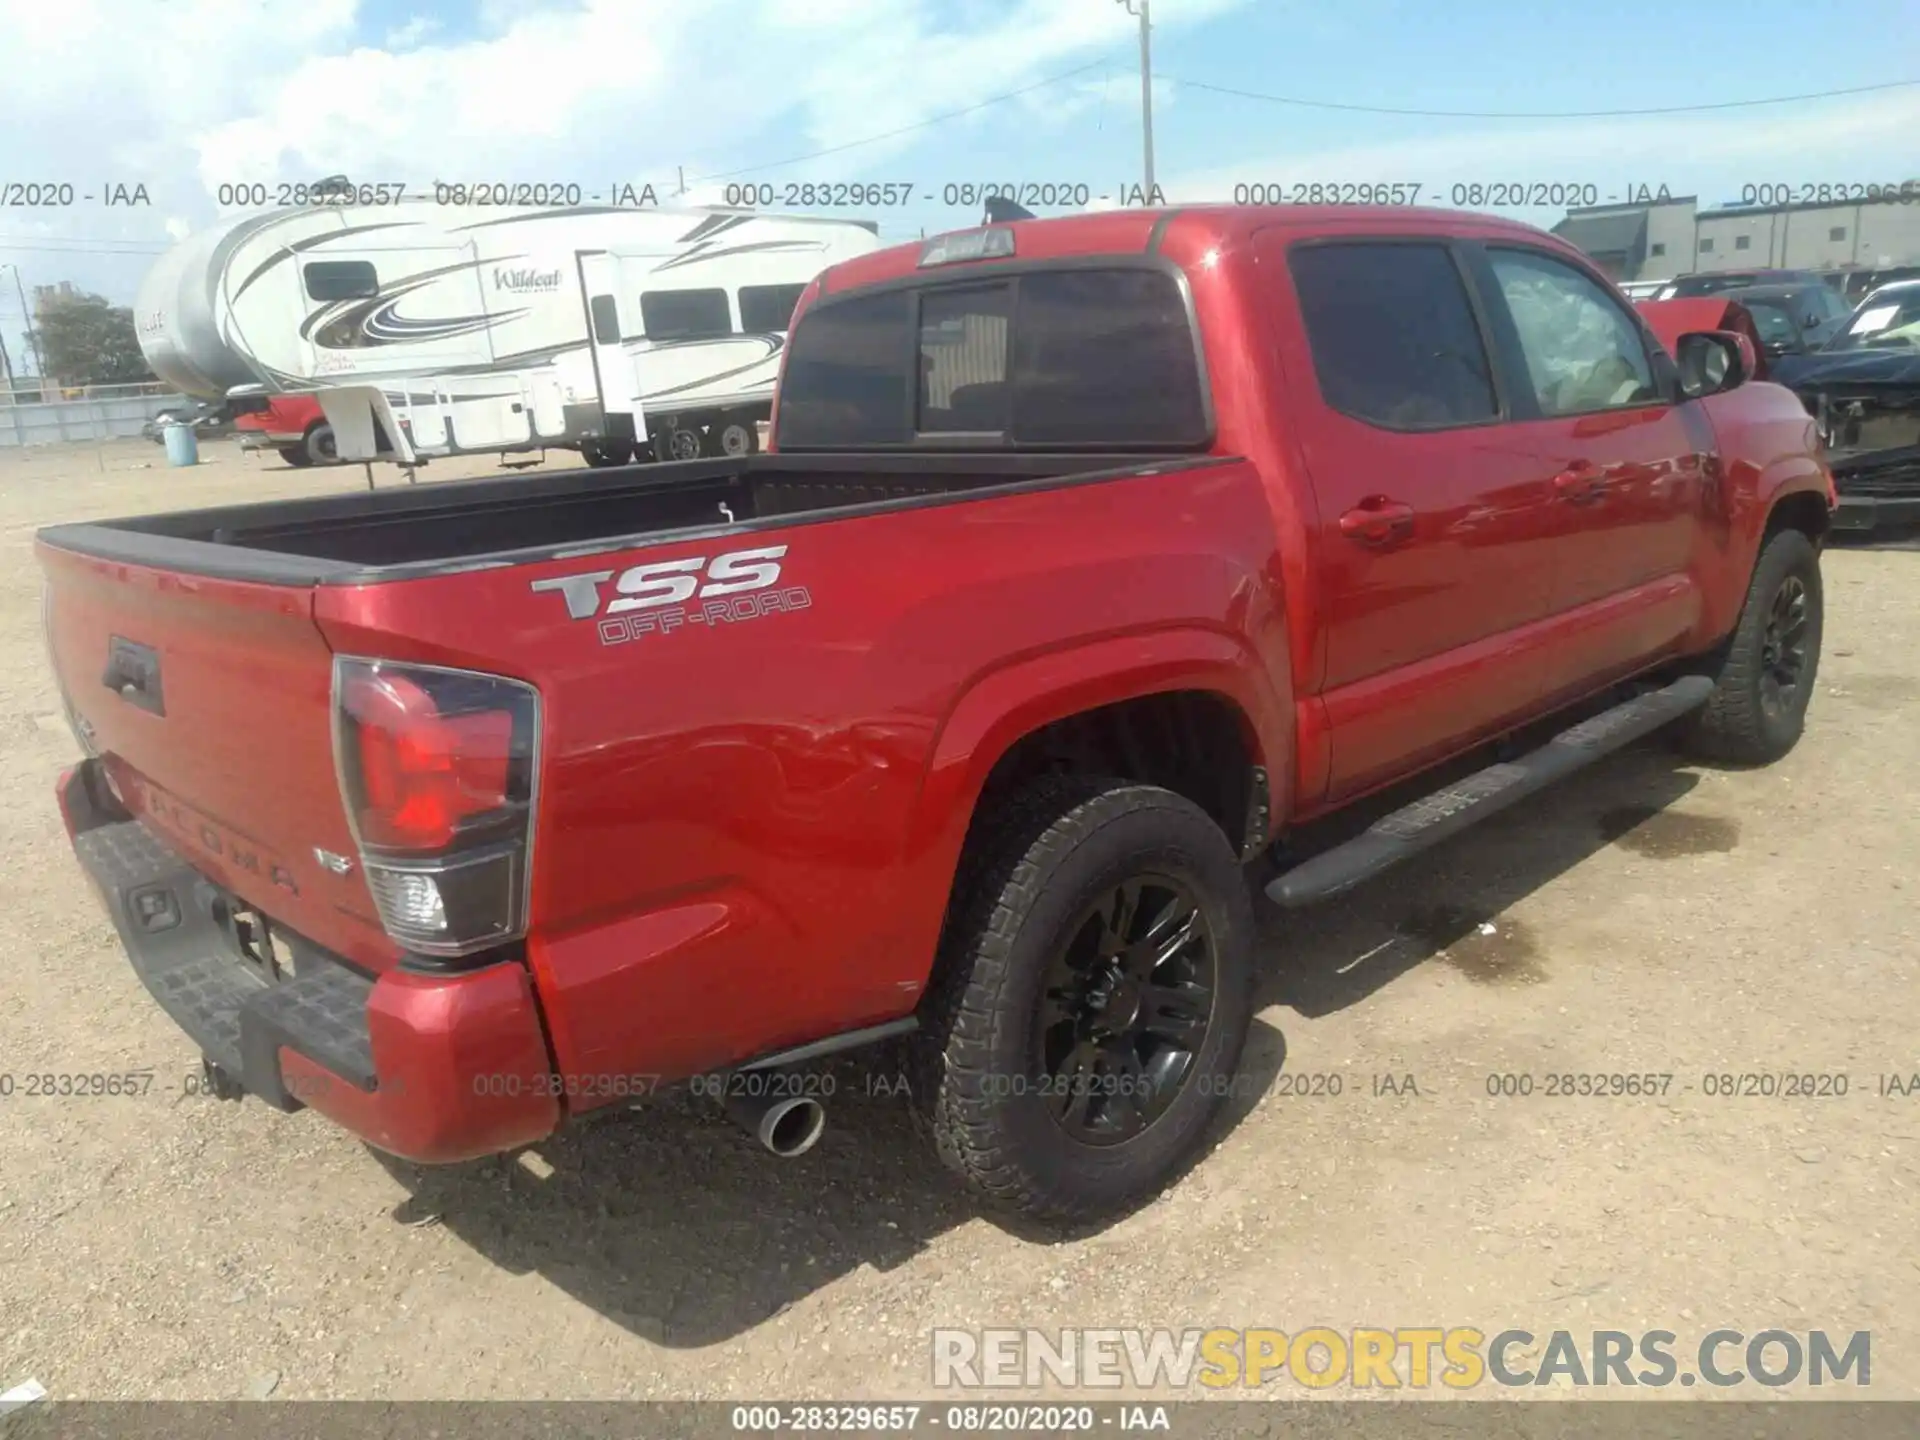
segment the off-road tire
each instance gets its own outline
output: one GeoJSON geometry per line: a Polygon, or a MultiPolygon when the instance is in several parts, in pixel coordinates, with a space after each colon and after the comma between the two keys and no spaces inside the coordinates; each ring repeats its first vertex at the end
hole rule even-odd
{"type": "Polygon", "coordinates": [[[1056,776],[1043,778],[1006,797],[977,819],[957,877],[933,982],[922,1002],[920,1028],[909,1044],[909,1076],[916,1111],[942,1161],[976,1196],[995,1208],[1042,1221],[1085,1221],[1125,1211],[1163,1185],[1195,1151],[1229,1092],[1251,1019],[1254,976],[1252,907],[1240,864],[1223,831],[1197,805],[1168,790],[1119,780],[1056,776]],[[1167,1110],[1135,1137],[1099,1147],[1077,1141],[1048,1114],[1034,1088],[1031,1055],[1043,973],[1086,906],[1131,874],[1151,870],[1179,877],[1195,897],[1215,944],[1214,1005],[1190,1073],[1167,1110]]]}
{"type": "Polygon", "coordinates": [[[298,445],[287,445],[276,447],[277,452],[288,465],[295,468],[305,468],[314,463],[303,443],[298,445]]]}
{"type": "Polygon", "coordinates": [[[1792,750],[1802,734],[1818,668],[1823,625],[1823,596],[1818,552],[1812,540],[1798,529],[1781,529],[1766,541],[1756,562],[1736,629],[1708,672],[1717,685],[1705,706],[1679,736],[1684,750],[1703,759],[1739,765],[1764,765],[1778,760],[1792,750]],[[1777,598],[1796,580],[1806,598],[1805,659],[1790,706],[1772,711],[1762,702],[1769,619],[1777,598]]]}

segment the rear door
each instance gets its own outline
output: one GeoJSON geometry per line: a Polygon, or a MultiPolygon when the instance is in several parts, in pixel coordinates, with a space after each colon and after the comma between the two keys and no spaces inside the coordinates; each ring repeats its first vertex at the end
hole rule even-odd
{"type": "Polygon", "coordinates": [[[1698,596],[1689,569],[1705,516],[1706,488],[1715,446],[1712,425],[1698,402],[1678,403],[1670,363],[1639,318],[1594,273],[1542,247],[1502,244],[1476,249],[1476,268],[1496,333],[1516,376],[1511,442],[1533,481],[1551,494],[1552,609],[1560,618],[1561,640],[1544,658],[1543,674],[1555,694],[1637,666],[1683,636],[1697,614],[1698,596]]]}
{"type": "Polygon", "coordinates": [[[622,259],[606,251],[579,251],[576,256],[584,300],[591,353],[605,436],[630,443],[644,442],[646,435],[637,363],[624,342],[626,335],[639,335],[639,319],[623,304],[622,259]]]}
{"type": "Polygon", "coordinates": [[[1551,592],[1545,553],[1552,506],[1546,478],[1511,438],[1505,383],[1458,246],[1447,239],[1367,235],[1296,241],[1278,227],[1257,240],[1260,268],[1289,284],[1298,307],[1275,306],[1294,422],[1314,496],[1312,530],[1325,637],[1321,687],[1331,737],[1330,799],[1359,791],[1462,745],[1530,708],[1537,697],[1533,658],[1515,639],[1548,613],[1551,592]]]}

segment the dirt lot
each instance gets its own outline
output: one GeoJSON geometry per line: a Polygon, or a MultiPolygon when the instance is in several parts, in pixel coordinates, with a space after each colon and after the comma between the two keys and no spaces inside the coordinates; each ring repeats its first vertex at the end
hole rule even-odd
{"type": "Polygon", "coordinates": [[[928,1331],[935,1326],[1451,1326],[1677,1331],[1684,1347],[1712,1328],[1872,1331],[1872,1396],[1920,1398],[1920,1098],[1881,1095],[1882,1076],[1920,1072],[1915,776],[1920,767],[1920,555],[1895,548],[1829,554],[1827,650],[1806,742],[1774,770],[1730,774],[1680,766],[1658,747],[1635,750],[1303,921],[1267,914],[1269,978],[1248,1065],[1264,1088],[1185,1181],[1137,1215],[1091,1236],[1019,1236],[968,1211],[921,1155],[900,1102],[858,1094],[836,1106],[822,1146],[797,1162],[768,1159],[727,1123],[687,1104],[581,1128],[520,1159],[425,1173],[375,1155],[319,1120],[182,1094],[198,1054],[137,985],[67,850],[49,787],[74,750],[43,660],[32,532],[47,522],[358,487],[359,470],[294,472],[211,444],[197,470],[168,470],[156,447],[136,442],[101,449],[0,453],[0,855],[5,1004],[0,1006],[0,1071],[156,1071],[143,1098],[0,1099],[0,1389],[34,1376],[59,1397],[908,1397],[930,1392],[928,1331]],[[1489,1075],[1632,1071],[1673,1075],[1664,1098],[1492,1098],[1489,1075]],[[1705,1074],[1782,1071],[1847,1076],[1847,1094],[1813,1099],[1710,1097],[1705,1074]],[[1376,1094],[1376,1075],[1411,1076],[1418,1093],[1376,1094]]]}

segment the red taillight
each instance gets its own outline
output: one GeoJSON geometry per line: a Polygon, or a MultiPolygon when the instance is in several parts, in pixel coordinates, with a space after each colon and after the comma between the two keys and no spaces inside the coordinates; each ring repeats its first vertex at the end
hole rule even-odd
{"type": "Polygon", "coordinates": [[[373,899],[390,936],[408,948],[429,954],[462,955],[518,937],[524,930],[526,855],[531,822],[538,706],[536,691],[519,681],[463,671],[340,657],[335,666],[336,743],[341,789],[373,899]]]}
{"type": "Polygon", "coordinates": [[[515,716],[508,710],[486,710],[444,717],[427,691],[403,674],[360,674],[349,677],[340,704],[354,724],[361,790],[356,818],[362,842],[373,846],[437,852],[453,844],[463,821],[497,812],[507,807],[515,716]]]}

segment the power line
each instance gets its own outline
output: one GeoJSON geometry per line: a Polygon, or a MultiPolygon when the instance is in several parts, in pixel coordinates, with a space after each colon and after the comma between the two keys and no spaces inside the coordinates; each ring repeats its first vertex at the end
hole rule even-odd
{"type": "MultiPolygon", "coordinates": [[[[1823,100],[1920,86],[1920,80],[1904,80],[1793,95],[1689,105],[1553,112],[1443,110],[1361,105],[1257,92],[1161,74],[1158,78],[1183,88],[1299,108],[1407,117],[1501,120],[1535,120],[1644,117],[1740,109],[1823,100]]],[[[774,161],[695,177],[695,185],[794,165],[931,128],[1073,78],[1111,63],[1113,55],[1104,56],[1001,94],[894,129],[774,161]]],[[[158,256],[172,248],[170,243],[135,241],[89,241],[81,237],[42,237],[30,242],[0,236],[0,250],[78,255],[158,256]]]]}
{"type": "Polygon", "coordinates": [[[1515,120],[1614,118],[1681,114],[1796,103],[1920,86],[1920,80],[1909,80],[1770,98],[1687,105],[1605,110],[1540,112],[1438,110],[1386,107],[1312,100],[1249,91],[1162,75],[1161,79],[1185,88],[1302,108],[1410,117],[1515,120]]]}
{"type": "Polygon", "coordinates": [[[1104,55],[1088,63],[1039,80],[1021,88],[993,96],[963,108],[936,115],[910,125],[777,161],[696,177],[694,184],[723,179],[804,162],[929,128],[1058,83],[1110,63],[1111,55],[1104,55]]]}

